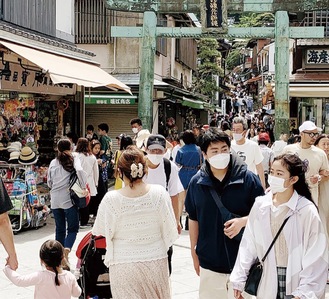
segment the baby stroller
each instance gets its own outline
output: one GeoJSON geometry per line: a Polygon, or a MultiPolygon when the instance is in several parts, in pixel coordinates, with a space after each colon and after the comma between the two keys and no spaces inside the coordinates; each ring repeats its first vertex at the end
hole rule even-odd
{"type": "Polygon", "coordinates": [[[93,236],[90,231],[81,241],[78,246],[76,253],[76,256],[79,258],[78,267],[80,267],[78,283],[82,289],[82,294],[80,298],[83,299],[92,298],[96,296],[100,299],[107,299],[112,297],[110,286],[109,275],[109,270],[103,262],[106,251],[106,242],[105,237],[101,236],[93,236]]]}

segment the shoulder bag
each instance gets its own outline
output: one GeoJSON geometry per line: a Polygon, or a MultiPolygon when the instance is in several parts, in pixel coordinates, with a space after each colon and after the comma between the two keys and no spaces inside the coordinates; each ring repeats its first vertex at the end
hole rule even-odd
{"type": "Polygon", "coordinates": [[[270,245],[263,258],[259,262],[258,257],[255,262],[251,267],[245,284],[245,286],[244,291],[249,294],[255,296],[257,296],[258,287],[261,279],[262,278],[263,268],[263,264],[266,258],[273,246],[278,237],[289,218],[290,216],[285,219],[270,245]]]}
{"type": "Polygon", "coordinates": [[[84,188],[83,189],[80,183],[75,169],[71,172],[69,185],[70,197],[73,205],[77,206],[79,208],[84,208],[89,204],[90,198],[90,193],[86,194],[85,190],[88,189],[88,185],[84,188]]]}
{"type": "MultiPolygon", "coordinates": [[[[215,189],[211,188],[210,187],[210,192],[216,204],[220,211],[222,217],[223,223],[223,224],[228,221],[235,218],[241,218],[241,216],[233,213],[228,210],[223,204],[215,189]]],[[[245,228],[242,228],[238,235],[237,235],[232,239],[236,241],[241,241],[244,229],[245,228]]]]}

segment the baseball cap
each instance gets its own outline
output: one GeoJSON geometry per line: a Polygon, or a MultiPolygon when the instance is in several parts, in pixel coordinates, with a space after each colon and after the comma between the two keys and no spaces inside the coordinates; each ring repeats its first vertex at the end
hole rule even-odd
{"type": "Polygon", "coordinates": [[[152,150],[152,149],[156,149],[165,150],[166,146],[166,140],[164,137],[164,136],[157,134],[150,134],[147,141],[147,147],[145,148],[152,150]]]}
{"type": "Polygon", "coordinates": [[[260,133],[258,137],[258,140],[261,141],[265,141],[269,142],[270,140],[270,138],[268,134],[266,133],[260,133]]]}
{"type": "Polygon", "coordinates": [[[300,133],[304,131],[311,131],[317,129],[315,130],[322,131],[322,129],[318,127],[311,121],[305,121],[305,123],[304,121],[300,127],[299,126],[299,131],[300,133]]]}

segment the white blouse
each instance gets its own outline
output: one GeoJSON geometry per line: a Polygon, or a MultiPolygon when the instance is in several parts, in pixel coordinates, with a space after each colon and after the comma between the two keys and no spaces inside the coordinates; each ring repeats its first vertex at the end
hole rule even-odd
{"type": "MultiPolygon", "coordinates": [[[[328,267],[328,250],[327,241],[323,226],[320,220],[319,214],[314,204],[304,197],[299,197],[296,191],[287,203],[289,210],[286,216],[290,216],[282,231],[288,248],[288,259],[286,277],[286,293],[302,299],[324,299],[327,279],[328,267]]],[[[258,197],[250,213],[243,237],[241,242],[237,259],[233,270],[230,277],[234,289],[243,290],[250,267],[257,258],[262,259],[274,237],[271,232],[270,217],[272,202],[272,193],[270,192],[264,196],[258,197]]],[[[272,249],[264,262],[264,270],[262,278],[259,285],[257,298],[276,299],[278,286],[275,251],[272,249]]]]}
{"type": "Polygon", "coordinates": [[[133,198],[122,196],[116,189],[107,193],[101,202],[95,222],[92,231],[93,235],[101,235],[106,237],[106,248],[107,250],[104,263],[108,266],[110,265],[124,263],[149,261],[166,258],[168,249],[178,237],[177,226],[170,198],[167,192],[162,186],[156,185],[151,185],[149,192],[142,196],[133,198]]]}

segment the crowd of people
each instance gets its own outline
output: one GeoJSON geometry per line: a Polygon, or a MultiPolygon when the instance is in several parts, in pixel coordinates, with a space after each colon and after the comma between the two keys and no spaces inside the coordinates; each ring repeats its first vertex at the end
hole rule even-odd
{"type": "MultiPolygon", "coordinates": [[[[63,286],[71,283],[70,277],[64,271],[69,266],[68,257],[76,238],[77,232],[92,223],[92,234],[106,236],[106,250],[105,263],[108,267],[113,298],[171,298],[169,277],[172,271],[173,245],[184,227],[189,232],[192,260],[196,274],[200,276],[199,299],[239,299],[252,297],[244,289],[251,265],[266,256],[263,274],[256,298],[282,299],[287,298],[324,298],[328,274],[328,229],[329,205],[327,201],[329,186],[329,138],[311,120],[300,124],[299,131],[289,136],[283,132],[278,140],[274,140],[272,116],[265,111],[253,113],[243,111],[231,116],[213,117],[208,125],[198,125],[181,133],[174,142],[158,134],[152,134],[142,126],[140,118],[131,119],[132,137],[123,133],[116,137],[120,149],[113,154],[111,150],[112,141],[109,135],[109,127],[106,123],[99,124],[97,135],[90,124],[87,128],[87,134],[73,143],[68,139],[62,139],[57,143],[58,155],[50,164],[48,174],[48,184],[51,189],[51,204],[56,226],[55,239],[41,246],[40,257],[47,270],[54,274],[52,287],[62,287],[62,294],[67,294],[63,286]],[[73,170],[91,195],[89,206],[79,209],[71,203],[68,187],[73,170]],[[114,190],[108,191],[108,179],[113,176],[115,180],[114,190]],[[265,254],[277,233],[278,237],[269,253],[265,254]],[[53,260],[43,253],[48,250],[57,257],[53,260]],[[185,226],[181,225],[183,212],[187,214],[185,226]],[[284,222],[283,231],[279,230],[284,222]]],[[[18,263],[12,246],[7,245],[9,257],[5,273],[15,283],[20,279],[15,271],[18,263]]],[[[73,284],[71,296],[81,291],[73,284]]],[[[9,232],[8,243],[13,244],[12,236],[9,232]]],[[[20,286],[26,280],[33,282],[25,277],[20,280],[20,286]]],[[[48,277],[44,272],[39,277],[48,277]]]]}

